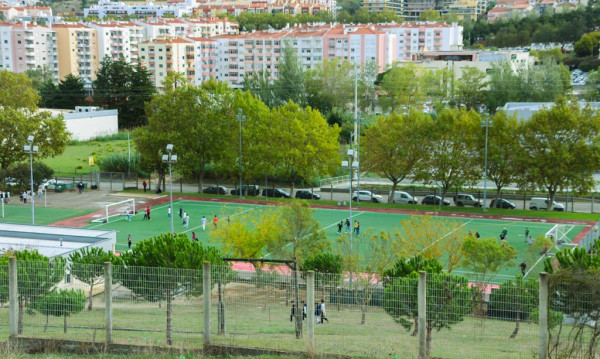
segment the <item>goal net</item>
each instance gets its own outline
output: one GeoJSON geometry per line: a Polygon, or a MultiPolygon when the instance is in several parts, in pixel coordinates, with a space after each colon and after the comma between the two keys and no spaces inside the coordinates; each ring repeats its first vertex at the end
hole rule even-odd
{"type": "Polygon", "coordinates": [[[94,219],[92,222],[99,223],[109,223],[110,219],[118,216],[126,216],[128,212],[131,216],[135,216],[136,210],[135,199],[131,198],[126,200],[121,201],[105,205],[105,210],[104,215],[94,219]]]}
{"type": "Polygon", "coordinates": [[[546,238],[551,238],[555,244],[566,244],[570,242],[570,240],[567,236],[567,234],[573,227],[568,225],[562,224],[555,224],[545,235],[546,238]]]}

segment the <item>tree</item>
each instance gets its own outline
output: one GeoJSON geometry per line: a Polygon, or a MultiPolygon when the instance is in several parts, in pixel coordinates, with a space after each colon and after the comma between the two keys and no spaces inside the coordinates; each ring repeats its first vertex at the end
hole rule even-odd
{"type": "Polygon", "coordinates": [[[488,110],[492,113],[494,113],[498,107],[504,106],[508,101],[521,101],[519,90],[521,86],[521,80],[518,75],[511,67],[507,61],[499,63],[493,63],[489,77],[488,88],[485,105],[488,110]]]}
{"type": "Polygon", "coordinates": [[[477,148],[477,138],[480,128],[479,115],[473,111],[467,111],[463,109],[445,109],[440,113],[435,122],[431,121],[425,131],[426,137],[423,137],[425,151],[431,155],[417,163],[414,180],[427,182],[432,181],[438,184],[441,189],[442,201],[445,197],[447,192],[451,188],[459,188],[480,178],[478,169],[480,165],[476,154],[477,148]]]}
{"type": "Polygon", "coordinates": [[[323,113],[327,113],[336,107],[345,110],[354,98],[354,93],[355,73],[354,66],[350,61],[337,58],[331,60],[325,59],[313,69],[307,71],[305,75],[306,86],[306,90],[308,94],[308,103],[312,108],[317,109],[323,113]]]}
{"type": "Polygon", "coordinates": [[[84,248],[71,254],[69,258],[71,263],[70,272],[75,278],[89,285],[88,308],[87,306],[88,312],[92,310],[93,289],[95,285],[104,281],[104,263],[109,262],[116,264],[120,264],[120,258],[115,256],[111,251],[105,251],[99,247],[93,247],[89,248],[84,248]]]}
{"type": "Polygon", "coordinates": [[[326,251],[327,252],[319,252],[309,256],[304,260],[300,266],[300,271],[305,272],[311,270],[315,271],[315,287],[322,287],[322,297],[325,297],[326,286],[337,286],[342,280],[343,259],[341,255],[326,251]]]}
{"type": "MultiPolygon", "coordinates": [[[[431,349],[431,342],[433,329],[439,331],[444,328],[450,329],[452,325],[461,322],[464,316],[470,313],[472,309],[471,302],[472,291],[469,287],[468,278],[444,273],[433,273],[427,275],[426,286],[426,357],[430,357],[431,349]]],[[[410,330],[414,322],[414,308],[418,308],[418,273],[414,272],[408,276],[394,279],[391,284],[384,288],[384,309],[396,322],[402,325],[405,329],[410,330]],[[404,303],[411,303],[408,307],[404,303]]]]}
{"type": "MultiPolygon", "coordinates": [[[[27,188],[30,184],[31,169],[29,164],[21,163],[22,164],[15,165],[5,170],[0,170],[0,178],[4,178],[9,177],[14,179],[18,187],[27,188]]],[[[34,187],[36,187],[45,179],[51,178],[54,172],[50,167],[41,162],[33,162],[33,175],[34,187]]]]}
{"type": "Polygon", "coordinates": [[[541,188],[548,190],[549,200],[553,202],[556,192],[560,189],[568,188],[580,192],[589,191],[593,186],[592,174],[597,172],[600,168],[600,115],[589,108],[581,109],[574,100],[571,104],[561,99],[551,109],[543,109],[533,115],[531,119],[523,124],[519,140],[524,151],[529,155],[523,158],[525,174],[530,182],[541,188]]]}
{"type": "Polygon", "coordinates": [[[58,83],[58,93],[54,103],[54,108],[67,109],[72,109],[76,106],[84,104],[86,99],[86,95],[83,83],[80,77],[69,74],[58,83]]]}
{"type": "Polygon", "coordinates": [[[380,84],[381,95],[380,96],[380,103],[383,108],[392,111],[398,111],[405,106],[412,106],[422,103],[424,96],[423,89],[420,83],[416,68],[411,63],[410,65],[399,67],[394,67],[386,72],[382,77],[380,84]]]}
{"type": "Polygon", "coordinates": [[[438,21],[442,19],[440,12],[432,8],[431,9],[427,9],[420,14],[419,17],[419,21],[438,21]]]}
{"type": "Polygon", "coordinates": [[[303,108],[294,103],[290,102],[282,106],[272,110],[273,122],[273,128],[268,136],[271,141],[271,160],[277,164],[276,172],[289,181],[291,188],[290,194],[293,195],[295,185],[300,179],[310,183],[314,178],[334,173],[339,164],[339,158],[338,154],[339,146],[337,141],[340,129],[336,126],[330,127],[322,116],[320,112],[309,107],[303,108]]]}
{"type": "Polygon", "coordinates": [[[93,83],[94,94],[93,98],[94,102],[106,108],[113,109],[117,109],[119,113],[119,128],[131,128],[147,124],[146,114],[144,112],[144,103],[149,102],[156,90],[150,78],[149,72],[139,63],[135,64],[131,64],[127,62],[122,58],[115,61],[106,55],[101,61],[97,76],[93,83]]]}
{"type": "Polygon", "coordinates": [[[359,107],[374,112],[377,105],[377,96],[375,83],[379,70],[379,66],[375,60],[367,60],[358,80],[358,97],[359,107]]]}
{"type": "Polygon", "coordinates": [[[29,69],[24,72],[29,78],[33,87],[40,92],[45,84],[48,82],[53,83],[54,79],[53,73],[49,70],[48,66],[42,66],[44,67],[33,69],[29,69]]]}
{"type": "Polygon", "coordinates": [[[38,298],[36,298],[32,304],[32,308],[47,316],[46,317],[46,323],[44,327],[44,332],[46,332],[48,324],[48,318],[50,315],[64,318],[63,330],[64,334],[67,334],[67,317],[80,312],[84,309],[86,300],[85,294],[80,290],[55,289],[47,294],[38,298]]]}
{"type": "MultiPolygon", "coordinates": [[[[19,308],[18,313],[18,333],[21,334],[23,330],[23,324],[24,308],[53,290],[56,286],[64,277],[65,261],[62,257],[55,257],[51,259],[42,255],[36,250],[31,251],[26,250],[12,252],[18,261],[17,270],[17,286],[20,288],[17,299],[19,308]]],[[[2,274],[6,276],[6,280],[0,281],[0,286],[5,288],[1,292],[8,293],[8,272],[6,271],[2,274]]],[[[9,256],[0,256],[0,263],[2,267],[8,268],[9,256]]]]}
{"type": "Polygon", "coordinates": [[[519,329],[519,324],[524,316],[534,311],[539,306],[539,285],[537,280],[533,278],[529,278],[526,280],[518,274],[514,280],[509,280],[501,284],[499,288],[493,291],[490,300],[493,303],[501,303],[499,310],[507,310],[504,308],[510,308],[510,311],[515,314],[516,318],[515,323],[515,329],[510,336],[511,340],[517,336],[519,329]]]}
{"type": "Polygon", "coordinates": [[[39,104],[42,108],[56,108],[59,107],[55,105],[59,97],[59,91],[57,87],[52,80],[44,82],[38,90],[41,97],[39,104]]]}
{"type": "Polygon", "coordinates": [[[23,74],[17,74],[2,70],[0,74],[0,131],[3,135],[4,140],[0,144],[0,168],[5,169],[16,163],[24,160],[29,156],[23,151],[23,147],[27,142],[27,137],[32,134],[35,139],[35,145],[40,147],[36,159],[51,157],[63,153],[69,138],[69,134],[66,130],[66,126],[61,116],[53,118],[49,112],[37,112],[37,105],[39,98],[28,77],[23,74]]]}
{"type": "Polygon", "coordinates": [[[455,102],[459,105],[464,105],[468,109],[474,109],[476,112],[485,102],[486,91],[485,90],[488,85],[486,79],[487,75],[482,71],[474,67],[467,67],[463,69],[462,76],[456,81],[455,90],[455,102]]]}
{"type": "Polygon", "coordinates": [[[418,161],[422,160],[426,153],[422,141],[426,124],[432,120],[429,116],[416,112],[411,112],[410,114],[404,115],[393,114],[388,116],[382,116],[378,118],[376,123],[366,130],[363,142],[365,152],[362,159],[367,170],[389,179],[392,183],[391,195],[388,200],[390,203],[393,198],[398,184],[412,173],[418,161]]]}
{"type": "Polygon", "coordinates": [[[278,78],[274,81],[273,88],[278,105],[286,103],[290,101],[294,102],[302,106],[306,105],[307,100],[307,96],[304,79],[304,71],[299,56],[294,48],[287,42],[285,42],[280,59],[278,63],[278,68],[279,74],[278,78]]]}
{"type": "Polygon", "coordinates": [[[376,285],[382,281],[383,275],[386,271],[392,267],[397,258],[396,251],[392,248],[397,248],[399,244],[397,236],[391,236],[388,232],[383,232],[372,234],[366,232],[358,237],[351,238],[350,236],[344,235],[338,239],[338,250],[343,259],[344,270],[350,273],[352,295],[356,302],[361,308],[361,324],[366,324],[366,313],[372,297],[376,285]],[[358,274],[353,277],[353,273],[358,274]]]}
{"type": "Polygon", "coordinates": [[[172,345],[172,301],[175,295],[198,296],[203,295],[202,274],[198,272],[202,270],[204,261],[208,261],[212,264],[211,269],[211,286],[217,279],[218,269],[216,265],[223,265],[222,253],[214,247],[205,247],[198,242],[191,242],[186,234],[179,234],[175,236],[168,234],[162,234],[137,243],[132,250],[122,254],[125,266],[115,268],[115,277],[123,286],[150,301],[166,300],[167,308],[166,340],[168,345],[172,345]]]}

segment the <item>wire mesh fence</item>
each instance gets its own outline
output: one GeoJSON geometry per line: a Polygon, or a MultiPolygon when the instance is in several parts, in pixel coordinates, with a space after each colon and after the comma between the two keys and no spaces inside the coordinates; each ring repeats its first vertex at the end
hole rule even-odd
{"type": "MultiPolygon", "coordinates": [[[[257,268],[253,271],[233,272],[229,266],[210,266],[210,283],[204,281],[204,271],[166,268],[111,266],[111,282],[106,283],[105,266],[54,262],[19,261],[17,267],[18,334],[22,336],[102,342],[107,341],[107,322],[112,324],[112,342],[122,344],[171,346],[177,348],[200,349],[208,338],[213,345],[227,345],[314,353],[326,356],[338,355],[375,358],[417,358],[421,356],[444,358],[528,358],[540,356],[540,313],[548,312],[549,357],[596,358],[598,352],[600,293],[597,277],[575,280],[555,277],[550,281],[549,310],[540,310],[540,280],[517,278],[499,285],[473,284],[464,277],[445,273],[430,273],[420,280],[417,274],[395,278],[361,274],[314,274],[314,288],[306,273],[297,273],[287,267],[257,268]],[[206,337],[204,303],[207,287],[210,292],[210,338],[206,337]]],[[[9,280],[8,265],[0,267],[0,331],[8,335],[9,312],[6,307],[9,280]]]]}

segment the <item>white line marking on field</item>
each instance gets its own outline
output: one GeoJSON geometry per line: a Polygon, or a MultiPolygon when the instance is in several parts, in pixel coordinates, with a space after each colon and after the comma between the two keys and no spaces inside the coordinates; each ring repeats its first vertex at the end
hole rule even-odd
{"type": "Polygon", "coordinates": [[[472,222],[474,220],[469,220],[453,230],[444,235],[434,242],[430,244],[420,251],[419,250],[418,254],[422,253],[428,249],[430,247],[436,244],[441,240],[446,237],[447,237],[453,233],[454,232],[472,222]]]}

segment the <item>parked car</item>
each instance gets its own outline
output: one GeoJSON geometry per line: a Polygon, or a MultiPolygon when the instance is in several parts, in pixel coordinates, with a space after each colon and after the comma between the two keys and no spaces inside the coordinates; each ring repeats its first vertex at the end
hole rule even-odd
{"type": "Polygon", "coordinates": [[[4,180],[4,184],[8,186],[17,186],[18,184],[16,179],[15,178],[7,177],[4,180]]]}
{"type": "Polygon", "coordinates": [[[362,190],[360,191],[354,191],[352,195],[352,200],[356,202],[359,198],[360,200],[361,201],[366,201],[376,203],[381,203],[383,198],[379,195],[374,194],[370,191],[362,190]]]}
{"type": "Polygon", "coordinates": [[[203,189],[203,193],[208,194],[216,194],[223,195],[227,194],[228,191],[226,187],[222,186],[210,186],[208,187],[203,189]]]}
{"type": "Polygon", "coordinates": [[[319,195],[307,190],[297,190],[295,194],[295,198],[304,199],[314,199],[318,200],[322,197],[319,195]]]}
{"type": "Polygon", "coordinates": [[[460,207],[464,206],[468,206],[481,207],[483,202],[477,199],[472,195],[470,194],[458,194],[453,198],[454,200],[455,205],[456,205],[460,207]]]}
{"type": "MultiPolygon", "coordinates": [[[[439,205],[441,198],[440,196],[428,195],[426,196],[425,196],[421,202],[421,204],[426,205],[439,205]]],[[[443,201],[443,205],[446,206],[450,205],[450,201],[445,199],[443,201]]]]}
{"type": "Polygon", "coordinates": [[[46,180],[42,181],[42,185],[41,183],[39,187],[43,190],[45,189],[48,190],[56,190],[57,185],[58,186],[63,187],[63,188],[67,186],[67,182],[61,181],[54,179],[49,179],[51,180],[46,180]]]}
{"type": "Polygon", "coordinates": [[[290,194],[287,192],[279,188],[264,188],[262,192],[262,196],[266,197],[283,198],[290,198],[290,194]]]}
{"type": "MultiPolygon", "coordinates": [[[[256,196],[260,195],[260,190],[258,185],[244,185],[242,188],[242,194],[250,196],[256,196]]],[[[235,189],[231,190],[230,194],[235,195],[239,195],[239,187],[235,189]]]]}
{"type": "Polygon", "coordinates": [[[515,209],[516,205],[514,203],[502,198],[496,201],[496,199],[492,199],[490,203],[490,208],[498,208],[511,209],[515,209]]]}
{"type": "MultiPolygon", "coordinates": [[[[543,198],[535,197],[531,199],[529,207],[530,210],[546,210],[548,209],[548,205],[550,201],[549,199],[545,198],[543,198]]],[[[561,204],[554,201],[550,204],[550,210],[559,211],[564,211],[566,207],[562,204],[561,204]]]]}
{"type": "Polygon", "coordinates": [[[392,196],[392,192],[389,193],[390,201],[392,203],[413,204],[417,204],[419,200],[415,197],[406,192],[400,191],[396,191],[395,190],[393,198],[392,196]]]}

